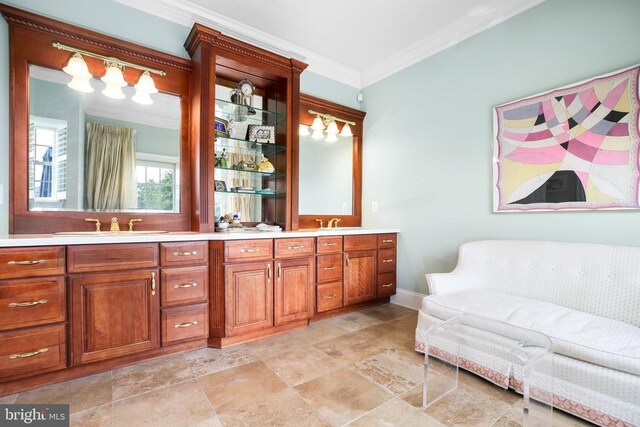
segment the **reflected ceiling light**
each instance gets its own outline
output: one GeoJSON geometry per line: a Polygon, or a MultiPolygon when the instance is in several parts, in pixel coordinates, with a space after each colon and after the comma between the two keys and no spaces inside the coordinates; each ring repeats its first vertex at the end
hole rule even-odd
{"type": "Polygon", "coordinates": [[[330,143],[338,141],[337,135],[332,133],[328,133],[326,138],[325,141],[330,143]]]}
{"type": "Polygon", "coordinates": [[[167,75],[164,71],[150,68],[114,58],[67,46],[57,42],[53,42],[53,47],[63,51],[73,52],[73,56],[69,60],[63,71],[73,77],[72,81],[68,83],[69,88],[82,92],[93,92],[90,82],[92,76],[82,55],[103,60],[106,70],[106,74],[100,79],[106,83],[106,88],[101,92],[106,96],[117,99],[122,99],[126,97],[121,88],[128,85],[124,78],[122,71],[125,67],[134,68],[143,72],[138,81],[134,86],[137,91],[131,100],[144,105],[148,105],[153,103],[150,95],[158,92],[151,74],[152,73],[162,76],[167,75]]]}
{"type": "Polygon", "coordinates": [[[322,130],[314,130],[313,134],[310,136],[314,139],[318,139],[316,140],[322,139],[324,138],[324,134],[323,134],[322,130]]]}
{"type": "Polygon", "coordinates": [[[299,126],[299,136],[309,136],[310,134],[309,130],[309,126],[301,124],[299,126]]]}
{"type": "Polygon", "coordinates": [[[319,114],[313,121],[312,126],[311,124],[311,129],[317,131],[323,131],[325,127],[322,119],[319,114]]]}
{"type": "Polygon", "coordinates": [[[337,135],[339,132],[339,130],[336,122],[334,121],[336,120],[332,120],[328,125],[326,131],[328,135],[337,135]]]}
{"type": "Polygon", "coordinates": [[[349,123],[345,123],[341,132],[340,131],[340,136],[345,137],[352,137],[353,135],[349,123]]]}

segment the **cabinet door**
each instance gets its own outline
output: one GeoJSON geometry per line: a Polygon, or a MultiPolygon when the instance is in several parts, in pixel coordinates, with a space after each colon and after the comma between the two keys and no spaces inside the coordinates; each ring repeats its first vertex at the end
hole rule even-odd
{"type": "Polygon", "coordinates": [[[275,302],[275,324],[278,325],[293,321],[307,319],[310,317],[312,304],[312,283],[314,283],[313,272],[313,258],[301,258],[303,259],[281,260],[276,261],[275,302]]]}
{"type": "Polygon", "coordinates": [[[346,306],[376,299],[376,250],[369,251],[358,251],[345,253],[344,268],[344,305],[346,306]]]}
{"type": "Polygon", "coordinates": [[[273,323],[273,302],[272,271],[272,261],[246,264],[228,265],[225,268],[225,276],[226,292],[225,299],[226,335],[231,336],[271,327],[273,323]]]}
{"type": "Polygon", "coordinates": [[[72,301],[73,363],[79,364],[122,356],[159,347],[159,278],[157,270],[135,270],[126,272],[97,274],[86,274],[71,276],[72,301]]]}

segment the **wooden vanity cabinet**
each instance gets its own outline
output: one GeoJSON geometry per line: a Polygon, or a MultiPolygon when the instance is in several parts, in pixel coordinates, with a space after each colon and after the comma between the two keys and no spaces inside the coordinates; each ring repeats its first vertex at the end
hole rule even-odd
{"type": "Polygon", "coordinates": [[[365,251],[358,251],[346,252],[344,260],[344,306],[370,301],[376,299],[376,272],[377,254],[375,250],[367,250],[365,251]]]}
{"type": "Polygon", "coordinates": [[[310,318],[312,313],[313,301],[312,288],[314,281],[314,258],[298,258],[294,259],[279,259],[275,261],[275,278],[274,323],[279,325],[298,320],[305,320],[310,318]]]}
{"type": "Polygon", "coordinates": [[[228,337],[256,331],[273,326],[273,311],[272,260],[266,261],[225,266],[225,330],[228,337]]]}

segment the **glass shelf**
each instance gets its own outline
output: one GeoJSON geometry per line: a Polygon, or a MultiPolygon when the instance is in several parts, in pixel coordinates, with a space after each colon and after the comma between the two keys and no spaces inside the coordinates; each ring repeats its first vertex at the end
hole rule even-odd
{"type": "Polygon", "coordinates": [[[276,172],[272,172],[270,173],[252,170],[245,170],[229,168],[215,167],[215,170],[227,171],[245,173],[259,175],[269,178],[281,178],[285,176],[285,174],[276,172]]]}
{"type": "Polygon", "coordinates": [[[268,194],[260,193],[247,193],[243,192],[227,191],[229,190],[225,191],[216,190],[215,193],[218,194],[228,194],[244,196],[255,196],[271,198],[280,198],[285,197],[285,193],[272,193],[268,194]]]}
{"type": "Polygon", "coordinates": [[[224,148],[236,150],[244,150],[254,152],[259,148],[261,148],[261,153],[268,156],[284,151],[286,151],[286,147],[279,145],[268,143],[264,143],[248,141],[244,139],[234,138],[217,135],[216,138],[216,147],[221,149],[224,148]]]}
{"type": "Polygon", "coordinates": [[[278,113],[253,107],[250,107],[236,104],[220,99],[215,99],[216,108],[215,109],[215,115],[226,120],[233,120],[240,123],[247,122],[251,124],[266,125],[275,125],[285,120],[286,120],[286,114],[278,113]],[[251,115],[248,114],[248,110],[256,112],[251,115]]]}

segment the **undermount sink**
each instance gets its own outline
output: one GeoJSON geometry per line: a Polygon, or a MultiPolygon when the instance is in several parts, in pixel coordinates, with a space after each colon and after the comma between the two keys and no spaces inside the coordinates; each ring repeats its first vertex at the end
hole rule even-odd
{"type": "Polygon", "coordinates": [[[159,234],[168,233],[167,231],[149,230],[141,230],[137,231],[122,231],[118,232],[96,231],[78,231],[58,232],[54,233],[55,235],[70,236],[125,236],[138,235],[155,234],[159,234]]]}

